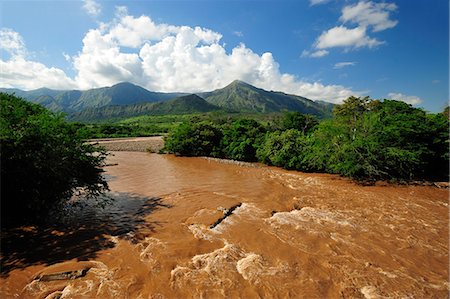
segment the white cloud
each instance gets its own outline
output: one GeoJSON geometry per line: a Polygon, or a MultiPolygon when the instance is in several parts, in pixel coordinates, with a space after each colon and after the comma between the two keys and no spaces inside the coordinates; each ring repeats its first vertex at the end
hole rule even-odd
{"type": "Polygon", "coordinates": [[[77,86],[75,82],[70,78],[60,69],[52,67],[48,67],[41,63],[27,60],[28,51],[26,48],[24,40],[20,34],[11,29],[5,28],[0,28],[0,49],[10,53],[9,59],[6,59],[2,56],[0,60],[0,86],[8,88],[34,89],[39,88],[44,86],[49,88],[62,89],[72,88],[77,86]]]}
{"type": "Polygon", "coordinates": [[[344,23],[349,22],[354,22],[360,26],[365,27],[372,26],[374,32],[380,31],[395,27],[397,25],[398,21],[390,19],[390,13],[396,10],[397,6],[393,3],[376,3],[362,1],[356,4],[347,6],[343,8],[341,18],[340,16],[340,21],[344,23]]]}
{"type": "Polygon", "coordinates": [[[410,96],[399,93],[398,93],[393,92],[388,94],[388,97],[391,99],[405,102],[406,103],[413,105],[417,105],[422,103],[422,99],[421,99],[417,96],[410,96]]]}
{"type": "Polygon", "coordinates": [[[367,47],[371,48],[379,45],[384,43],[373,38],[369,38],[366,34],[366,27],[358,27],[351,29],[349,29],[344,26],[337,26],[323,32],[317,39],[314,45],[316,49],[324,49],[336,47],[358,48],[363,47],[367,47]]]}
{"type": "MultiPolygon", "coordinates": [[[[343,7],[341,15],[339,19],[343,24],[329,29],[322,32],[311,47],[317,51],[339,47],[344,48],[346,52],[351,49],[366,48],[373,48],[386,42],[368,36],[368,30],[375,32],[382,31],[396,26],[398,21],[390,19],[390,13],[396,11],[397,7],[394,3],[376,3],[369,1],[361,1],[355,4],[343,7]],[[358,26],[352,28],[342,25],[349,22],[354,23],[358,26]]],[[[317,1],[319,3],[323,1],[319,0],[310,0],[311,5],[317,1]]],[[[309,55],[309,57],[321,57],[317,56],[309,55]]]]}
{"type": "MultiPolygon", "coordinates": [[[[156,24],[148,16],[132,17],[122,8],[115,20],[108,24],[102,24],[99,28],[90,30],[83,39],[83,50],[73,58],[74,66],[77,71],[76,82],[83,88],[89,88],[110,85],[123,81],[129,81],[152,90],[169,92],[176,91],[196,92],[207,91],[223,87],[235,79],[239,79],[262,88],[297,94],[310,98],[338,102],[355,93],[349,89],[339,85],[324,85],[320,83],[310,83],[299,80],[293,75],[280,73],[278,64],[269,52],[258,55],[242,44],[236,47],[229,54],[220,43],[222,34],[201,27],[173,26],[166,24],[156,24]],[[123,52],[122,47],[128,47],[127,52],[123,52]]],[[[325,55],[327,50],[319,50],[315,55],[325,55]]]]}
{"type": "Polygon", "coordinates": [[[0,31],[0,49],[5,51],[11,55],[12,56],[25,56],[27,53],[24,40],[23,39],[18,33],[9,28],[1,28],[0,31]]]}
{"type": "Polygon", "coordinates": [[[18,88],[27,90],[40,88],[45,86],[46,87],[54,89],[64,89],[75,88],[77,87],[76,83],[65,74],[61,69],[50,67],[50,68],[39,62],[29,61],[22,57],[16,56],[7,61],[0,60],[0,67],[1,71],[0,76],[1,87],[12,88],[18,88]]]}
{"type": "Polygon", "coordinates": [[[310,0],[309,3],[310,1],[310,6],[318,5],[323,4],[329,1],[330,0],[310,0]]]}
{"type": "Polygon", "coordinates": [[[94,0],[82,0],[83,4],[83,9],[90,15],[94,17],[98,16],[101,12],[101,5],[94,0]]]}
{"type": "Polygon", "coordinates": [[[329,51],[325,50],[319,50],[311,52],[311,51],[304,50],[301,55],[301,57],[308,57],[319,58],[325,56],[329,54],[329,51]]]}
{"type": "Polygon", "coordinates": [[[334,65],[333,69],[339,69],[349,66],[353,66],[357,63],[355,62],[339,62],[334,65]]]}
{"type": "Polygon", "coordinates": [[[25,89],[32,89],[44,86],[57,89],[68,89],[73,88],[86,89],[113,85],[120,82],[127,81],[140,85],[150,90],[170,92],[176,91],[193,92],[209,91],[224,87],[237,78],[261,88],[299,95],[315,100],[322,100],[338,103],[349,96],[359,94],[341,85],[327,85],[317,82],[309,82],[302,80],[291,74],[280,72],[280,66],[269,51],[260,55],[254,52],[243,44],[237,46],[228,53],[221,43],[222,34],[208,29],[198,27],[176,26],[155,23],[147,16],[136,17],[128,15],[125,8],[119,8],[115,19],[108,23],[102,23],[96,28],[89,30],[83,38],[83,46],[80,52],[73,56],[63,55],[73,66],[76,73],[75,78],[69,78],[61,69],[48,67],[38,62],[28,61],[22,57],[6,61],[0,60],[2,72],[0,76],[0,85],[4,87],[15,87],[25,89]]]}

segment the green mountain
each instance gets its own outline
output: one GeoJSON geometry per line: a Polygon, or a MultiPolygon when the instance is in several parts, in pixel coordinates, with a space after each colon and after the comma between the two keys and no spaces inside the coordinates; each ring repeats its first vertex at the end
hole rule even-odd
{"type": "Polygon", "coordinates": [[[69,113],[80,111],[86,108],[92,108],[101,107],[109,105],[124,105],[147,102],[155,102],[167,100],[179,96],[185,95],[185,93],[165,93],[149,91],[143,88],[130,83],[124,82],[113,86],[93,89],[83,91],[77,90],[66,91],[62,90],[55,90],[44,88],[28,91],[24,91],[16,89],[4,89],[0,88],[0,91],[8,93],[15,93],[16,95],[32,102],[40,104],[54,111],[63,111],[69,113]]]}
{"type": "Polygon", "coordinates": [[[209,103],[195,94],[178,97],[170,100],[153,103],[141,103],[125,105],[112,105],[96,108],[87,108],[79,112],[73,113],[69,116],[69,120],[82,121],[95,121],[107,119],[112,119],[125,118],[143,115],[158,115],[175,114],[179,115],[184,114],[203,113],[221,109],[220,108],[209,103]]]}
{"type": "Polygon", "coordinates": [[[72,115],[71,119],[87,120],[104,119],[110,117],[127,117],[146,114],[154,115],[167,114],[180,114],[210,111],[220,109],[233,112],[262,113],[277,112],[286,110],[312,114],[322,118],[331,115],[333,104],[317,101],[312,101],[304,97],[260,89],[244,82],[236,80],[222,89],[196,94],[200,97],[195,98],[191,95],[184,99],[185,93],[171,93],[153,92],[130,83],[120,83],[113,86],[80,91],[81,90],[55,90],[44,88],[28,91],[24,91],[16,89],[0,89],[2,92],[13,93],[32,102],[40,104],[54,111],[62,111],[72,115]],[[164,106],[164,102],[178,97],[182,97],[164,106]]]}
{"type": "Polygon", "coordinates": [[[285,110],[294,111],[298,111],[307,114],[312,114],[321,117],[325,117],[331,113],[332,106],[316,102],[300,96],[286,94],[281,92],[267,91],[238,80],[236,80],[224,88],[209,92],[198,94],[207,101],[212,104],[228,110],[242,112],[257,112],[262,113],[277,112],[285,110]]]}

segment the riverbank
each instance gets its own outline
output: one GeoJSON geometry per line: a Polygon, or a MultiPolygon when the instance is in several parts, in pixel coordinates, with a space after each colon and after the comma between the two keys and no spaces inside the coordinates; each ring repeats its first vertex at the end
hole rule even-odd
{"type": "Polygon", "coordinates": [[[99,139],[89,140],[89,142],[94,144],[98,144],[105,148],[108,151],[120,151],[143,152],[150,152],[157,153],[164,147],[164,143],[163,136],[153,136],[149,137],[143,137],[123,138],[119,138],[99,139]]]}
{"type": "MultiPolygon", "coordinates": [[[[164,136],[153,136],[149,137],[140,137],[114,138],[92,139],[89,142],[103,146],[108,151],[146,152],[158,153],[164,148],[164,136]]],[[[378,182],[370,182],[370,185],[384,186],[389,185],[410,185],[431,186],[439,188],[449,188],[449,182],[424,181],[396,182],[376,181],[378,182]]],[[[264,164],[227,159],[210,157],[199,157],[208,160],[226,164],[232,164],[241,166],[256,167],[264,166],[264,164]]]]}

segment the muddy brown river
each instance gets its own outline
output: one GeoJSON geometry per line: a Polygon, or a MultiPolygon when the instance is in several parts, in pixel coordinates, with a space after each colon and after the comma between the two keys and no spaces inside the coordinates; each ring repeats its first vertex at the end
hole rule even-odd
{"type": "Polygon", "coordinates": [[[449,298],[449,227],[448,190],[429,186],[362,186],[334,175],[302,173],[254,164],[238,164],[202,158],[185,158],[139,152],[115,152],[108,162],[115,165],[106,168],[111,191],[107,196],[113,200],[103,207],[94,201],[83,207],[68,207],[57,228],[28,227],[2,232],[2,274],[0,280],[0,298],[449,298]]]}

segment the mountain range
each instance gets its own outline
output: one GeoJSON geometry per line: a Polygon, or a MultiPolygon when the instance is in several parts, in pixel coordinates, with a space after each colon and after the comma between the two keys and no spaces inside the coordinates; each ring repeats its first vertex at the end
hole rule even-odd
{"type": "Polygon", "coordinates": [[[215,110],[222,110],[230,112],[263,113],[277,112],[286,110],[315,115],[321,118],[329,116],[334,104],[318,101],[313,101],[300,96],[286,94],[281,92],[267,91],[238,80],[236,80],[225,87],[209,92],[205,92],[194,94],[153,92],[136,85],[125,82],[112,86],[87,90],[55,90],[44,88],[28,91],[0,88],[0,92],[12,93],[29,101],[40,104],[53,111],[61,111],[67,113],[72,120],[89,121],[112,118],[122,118],[141,115],[153,115],[199,113],[207,112],[215,110]]]}

